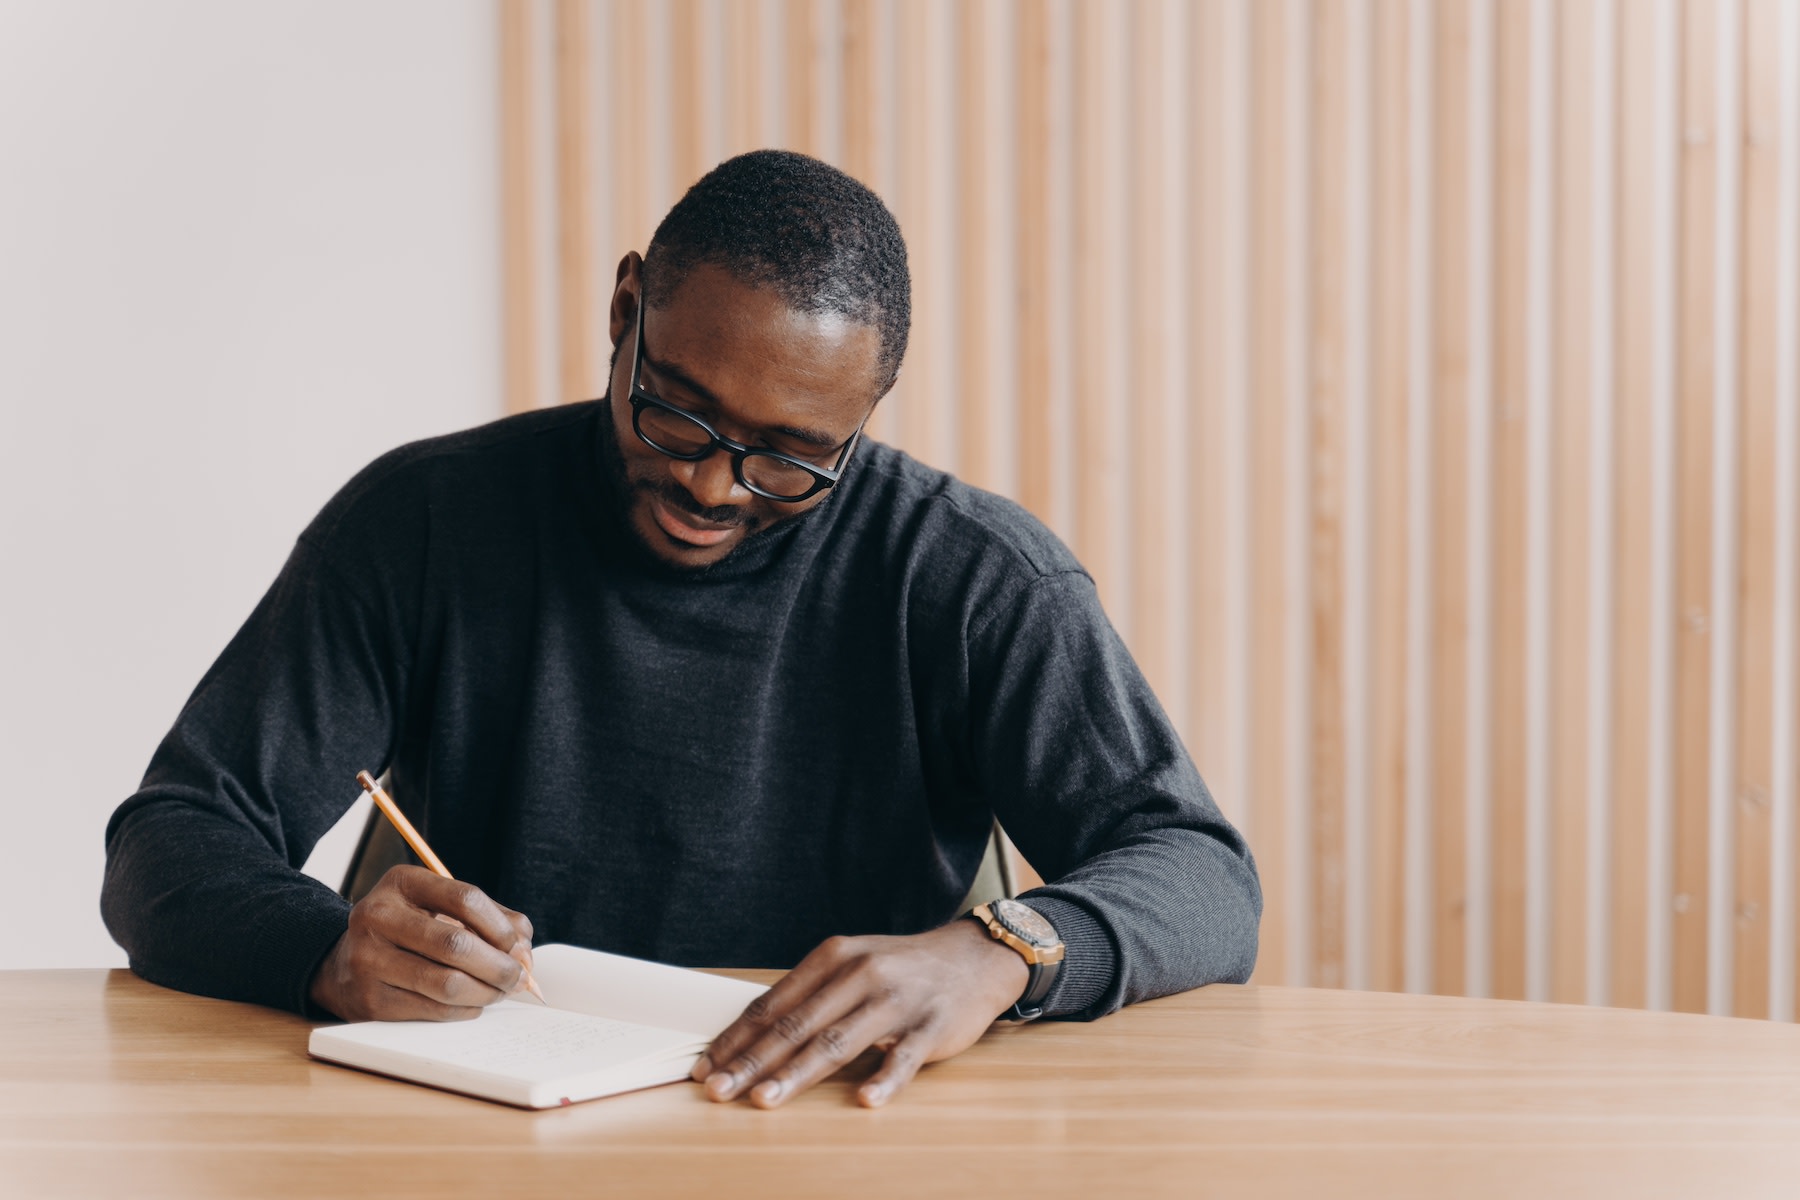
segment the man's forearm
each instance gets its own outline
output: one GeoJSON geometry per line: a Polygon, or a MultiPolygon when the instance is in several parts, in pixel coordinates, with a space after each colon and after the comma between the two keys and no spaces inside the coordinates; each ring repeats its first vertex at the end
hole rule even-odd
{"type": "Polygon", "coordinates": [[[101,899],[102,915],[111,934],[128,953],[133,970],[152,982],[188,991],[306,1013],[307,984],[317,965],[347,926],[348,905],[326,886],[290,867],[253,833],[229,821],[176,800],[141,798],[119,810],[109,827],[107,864],[101,899]]]}

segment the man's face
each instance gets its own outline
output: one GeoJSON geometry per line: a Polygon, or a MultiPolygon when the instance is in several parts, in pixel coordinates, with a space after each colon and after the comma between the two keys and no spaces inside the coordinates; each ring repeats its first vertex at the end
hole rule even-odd
{"type": "MultiPolygon", "coordinates": [[[[639,386],[653,396],[702,419],[723,436],[750,446],[769,448],[829,470],[878,399],[879,335],[876,328],[835,315],[796,312],[772,291],[750,287],[717,266],[695,266],[665,307],[647,310],[639,386]]],[[[826,492],[796,503],[773,502],[746,489],[735,477],[731,455],[721,449],[696,462],[674,459],[645,444],[634,431],[630,389],[641,262],[634,252],[622,262],[609,317],[615,349],[609,387],[611,417],[627,525],[653,556],[676,568],[699,569],[722,561],[755,534],[818,505],[826,492]]]]}

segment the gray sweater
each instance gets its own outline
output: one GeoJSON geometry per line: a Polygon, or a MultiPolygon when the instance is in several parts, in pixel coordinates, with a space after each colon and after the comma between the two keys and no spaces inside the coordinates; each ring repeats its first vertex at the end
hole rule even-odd
{"type": "Polygon", "coordinates": [[[1068,960],[1046,1004],[1050,1015],[1094,1017],[1136,1000],[1250,975],[1262,897],[1250,852],[1221,815],[1070,551],[1024,510],[866,440],[834,493],[698,577],[660,567],[625,532],[599,466],[600,404],[531,413],[392,451],[348,483],[301,536],[282,573],[191,696],[135,792],[110,819],[102,914],[140,976],[171,987],[307,1012],[309,978],[347,924],[347,902],[298,868],[356,795],[356,771],[391,769],[393,793],[452,871],[533,920],[538,936],[676,964],[789,967],[831,934],[923,932],[954,917],[977,869],[995,815],[1049,884],[1025,896],[1064,937],[1068,960]]]}

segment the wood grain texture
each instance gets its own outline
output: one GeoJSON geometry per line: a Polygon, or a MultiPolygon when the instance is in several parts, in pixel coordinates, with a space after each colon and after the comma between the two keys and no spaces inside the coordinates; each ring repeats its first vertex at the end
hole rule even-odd
{"type": "Polygon", "coordinates": [[[1349,249],[1340,216],[1345,206],[1347,162],[1340,118],[1347,108],[1345,5],[1333,2],[1315,7],[1310,53],[1312,83],[1308,115],[1314,161],[1307,217],[1312,250],[1306,419],[1308,604],[1306,669],[1311,678],[1307,736],[1310,823],[1305,868],[1310,884],[1311,959],[1306,981],[1332,988],[1346,982],[1345,725],[1345,643],[1347,635],[1344,562],[1347,384],[1348,366],[1344,296],[1349,249]]]}
{"type": "Polygon", "coordinates": [[[1555,514],[1551,552],[1553,865],[1550,999],[1574,1003],[1584,999],[1587,820],[1587,639],[1604,632],[1587,628],[1587,588],[1591,547],[1588,496],[1593,311],[1589,240],[1594,231],[1589,193],[1593,183],[1592,74],[1594,22],[1592,0],[1572,0],[1557,6],[1557,60],[1556,331],[1552,431],[1552,509],[1555,514]]]}
{"type": "Polygon", "coordinates": [[[1491,973],[1492,995],[1508,999],[1525,998],[1527,852],[1525,818],[1527,701],[1525,580],[1527,567],[1526,314],[1528,236],[1530,39],[1528,6],[1523,1],[1500,4],[1496,17],[1495,303],[1493,493],[1492,795],[1493,872],[1491,973]]]}
{"type": "Polygon", "coordinates": [[[1733,647],[1737,720],[1735,758],[1733,1013],[1740,1016],[1767,1017],[1769,1000],[1772,753],[1773,732],[1776,398],[1775,394],[1778,148],[1782,22],[1779,0],[1750,0],[1744,10],[1744,163],[1740,430],[1741,434],[1739,529],[1741,563],[1735,590],[1740,608],[1737,645],[1733,647]]]}
{"type": "Polygon", "coordinates": [[[1252,3],[1250,9],[1250,110],[1238,116],[1248,126],[1251,203],[1248,217],[1249,295],[1247,431],[1247,510],[1238,517],[1248,529],[1250,593],[1255,599],[1238,634],[1248,644],[1250,661],[1248,735],[1250,802],[1254,805],[1259,859],[1266,879],[1258,980],[1291,978],[1292,965],[1305,957],[1289,950],[1307,913],[1291,911],[1295,889],[1288,883],[1289,872],[1307,870],[1305,862],[1292,862],[1288,803],[1288,724],[1299,716],[1286,701],[1288,608],[1302,602],[1286,580],[1286,505],[1300,503],[1284,481],[1286,295],[1288,245],[1283,219],[1286,123],[1283,63],[1286,8],[1280,4],[1252,3]]]}
{"type": "Polygon", "coordinates": [[[1136,1006],[1095,1023],[997,1027],[959,1058],[930,1067],[886,1110],[862,1111],[850,1099],[867,1059],[773,1113],[711,1102],[685,1083],[542,1113],[515,1110],[313,1061],[304,1055],[309,1023],[284,1013],[167,992],[120,970],[0,973],[0,1176],[10,1194],[50,1197],[370,1196],[443,1198],[589,1191],[602,1179],[609,1193],[810,1197],[944,1195],[976,1188],[991,1194],[1193,1196],[1195,1187],[1279,1197],[1699,1196],[1786,1197],[1800,1168],[1800,1029],[1766,1022],[1435,997],[1223,985],[1136,1006]]]}
{"type": "Polygon", "coordinates": [[[1678,451],[1677,611],[1680,629],[1676,660],[1675,860],[1673,1006],[1681,1012],[1706,1011],[1708,827],[1707,817],[1708,707],[1712,625],[1709,565],[1711,560],[1712,424],[1713,329],[1712,324],[1715,126],[1714,7],[1692,2],[1684,6],[1682,101],[1684,152],[1681,167],[1681,293],[1679,310],[1678,451]]]}
{"type": "Polygon", "coordinates": [[[1408,287],[1404,264],[1411,220],[1406,183],[1407,143],[1407,8],[1404,0],[1380,0],[1375,11],[1375,259],[1380,265],[1375,277],[1372,429],[1370,433],[1373,591],[1371,755],[1371,986],[1398,992],[1405,984],[1405,895],[1403,890],[1406,775],[1407,542],[1406,477],[1408,287]]]}
{"type": "Polygon", "coordinates": [[[584,0],[558,0],[555,14],[558,319],[560,352],[558,400],[563,403],[591,399],[603,389],[592,348],[605,326],[596,303],[596,280],[592,271],[593,251],[592,156],[595,139],[591,128],[592,106],[591,10],[584,0]]]}
{"type": "Polygon", "coordinates": [[[537,408],[537,277],[535,261],[537,165],[532,152],[535,118],[533,99],[535,73],[532,68],[533,9],[530,0],[500,0],[498,11],[498,47],[501,228],[500,235],[504,299],[503,320],[504,404],[508,414],[537,408]]]}
{"type": "MultiPolygon", "coordinates": [[[[1611,747],[1613,780],[1611,1002],[1637,1008],[1647,1003],[1649,819],[1652,628],[1653,499],[1651,406],[1631,399],[1652,396],[1654,359],[1633,349],[1652,344],[1658,258],[1664,252],[1652,205],[1626,204],[1618,206],[1617,333],[1616,477],[1615,481],[1617,641],[1611,685],[1616,703],[1611,747]]],[[[1624,5],[1619,8],[1619,195],[1650,195],[1656,183],[1661,137],[1672,133],[1656,129],[1655,14],[1647,8],[1624,5]]]]}
{"type": "Polygon", "coordinates": [[[1433,194],[1430,437],[1432,467],[1426,501],[1431,510],[1431,766],[1433,890],[1433,991],[1458,994],[1465,988],[1467,885],[1465,852],[1467,832],[1468,577],[1466,572],[1469,510],[1467,456],[1469,320],[1468,205],[1469,5],[1466,0],[1435,4],[1433,52],[1436,60],[1430,170],[1433,194]]]}

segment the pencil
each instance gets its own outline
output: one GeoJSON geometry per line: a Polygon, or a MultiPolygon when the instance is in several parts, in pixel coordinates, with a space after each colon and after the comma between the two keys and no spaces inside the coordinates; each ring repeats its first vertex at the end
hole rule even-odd
{"type": "MultiPolygon", "coordinates": [[[[365,770],[358,772],[357,779],[377,807],[392,824],[413,851],[428,869],[442,878],[453,879],[452,875],[403,813],[371,774],[365,770]]],[[[542,1003],[547,1003],[528,966],[524,970],[524,987],[542,1003]]]]}

